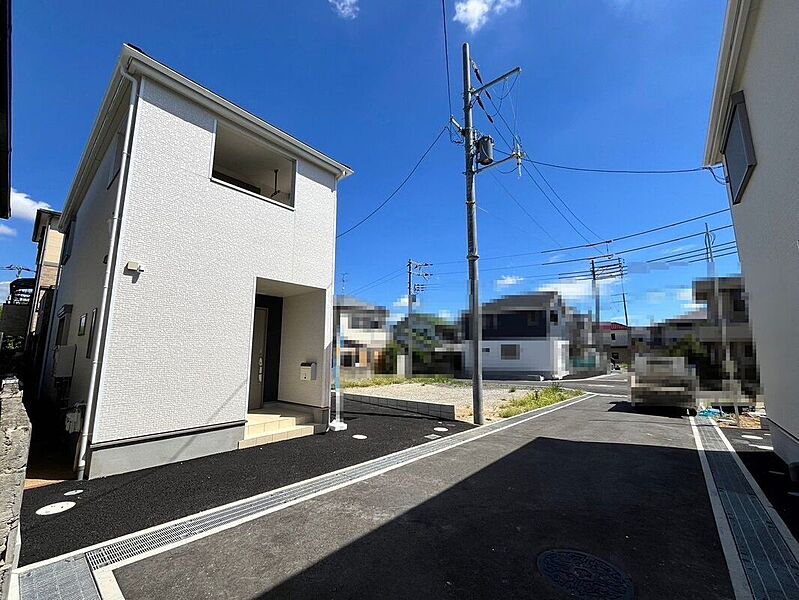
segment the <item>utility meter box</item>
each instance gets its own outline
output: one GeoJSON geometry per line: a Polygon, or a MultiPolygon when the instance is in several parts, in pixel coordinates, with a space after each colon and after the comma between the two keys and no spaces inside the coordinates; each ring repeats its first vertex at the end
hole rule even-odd
{"type": "Polygon", "coordinates": [[[300,366],[300,379],[303,381],[312,381],[316,380],[317,376],[317,363],[313,362],[303,362],[300,366]]]}

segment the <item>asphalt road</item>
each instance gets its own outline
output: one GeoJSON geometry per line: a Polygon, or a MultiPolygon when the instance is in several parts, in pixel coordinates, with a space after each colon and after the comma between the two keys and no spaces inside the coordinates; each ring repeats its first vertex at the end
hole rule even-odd
{"type": "Polygon", "coordinates": [[[520,388],[548,387],[556,383],[561,386],[593,393],[629,397],[629,385],[627,372],[615,371],[609,374],[583,379],[566,379],[558,381],[547,380],[543,382],[511,380],[504,381],[494,380],[485,380],[483,385],[487,387],[496,386],[504,387],[511,385],[520,388]]]}
{"type": "Polygon", "coordinates": [[[595,598],[682,599],[729,599],[733,595],[689,421],[673,413],[637,413],[621,398],[598,395],[395,469],[115,570],[117,580],[126,600],[160,597],[183,598],[566,598],[543,574],[547,551],[565,549],[591,554],[619,571],[611,577],[595,564],[559,571],[593,589],[595,598]]]}

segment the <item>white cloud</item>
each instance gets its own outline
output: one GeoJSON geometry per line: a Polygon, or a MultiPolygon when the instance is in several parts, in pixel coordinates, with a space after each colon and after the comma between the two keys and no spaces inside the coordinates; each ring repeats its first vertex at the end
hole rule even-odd
{"type": "Polygon", "coordinates": [[[655,304],[661,303],[667,300],[667,296],[666,292],[662,291],[651,291],[647,293],[646,298],[648,303],[655,304]]]}
{"type": "Polygon", "coordinates": [[[17,231],[9,226],[4,224],[0,224],[0,237],[4,236],[11,237],[16,237],[17,231]]]}
{"type": "Polygon", "coordinates": [[[490,18],[494,14],[499,15],[503,14],[509,10],[517,7],[521,4],[521,0],[458,0],[455,4],[455,15],[453,20],[461,23],[466,27],[469,32],[473,33],[479,30],[490,18]]]}
{"type": "Polygon", "coordinates": [[[669,255],[676,255],[696,248],[696,244],[687,244],[681,245],[675,247],[662,249],[659,254],[662,256],[669,255]]]}
{"type": "Polygon", "coordinates": [[[358,0],[327,0],[333,9],[340,18],[351,20],[356,18],[358,16],[359,10],[358,0]]]}
{"type": "Polygon", "coordinates": [[[495,282],[496,289],[500,290],[517,285],[524,281],[524,277],[520,276],[505,275],[503,276],[495,282]]]}
{"type": "Polygon", "coordinates": [[[453,319],[453,315],[449,310],[444,309],[440,310],[437,312],[439,318],[444,319],[450,321],[453,319]]]}
{"type": "Polygon", "coordinates": [[[693,297],[693,292],[692,288],[688,287],[689,288],[682,288],[678,289],[676,293],[677,299],[684,302],[688,302],[692,301],[693,297]]]}
{"type": "Polygon", "coordinates": [[[702,303],[697,303],[692,302],[688,303],[683,303],[682,306],[683,310],[689,311],[693,311],[706,308],[706,304],[702,303]]]}
{"type": "Polygon", "coordinates": [[[12,218],[19,218],[31,221],[35,220],[35,216],[38,209],[51,209],[52,207],[47,203],[34,200],[27,194],[16,190],[12,187],[11,194],[11,206],[12,218]]]}
{"type": "MultiPolygon", "coordinates": [[[[592,280],[588,279],[575,279],[573,280],[564,280],[545,284],[540,287],[538,291],[557,291],[565,300],[573,302],[587,299],[593,296],[592,280]]],[[[598,281],[600,297],[606,297],[613,286],[622,279],[614,277],[598,281]]]]}
{"type": "Polygon", "coordinates": [[[399,308],[408,306],[408,296],[404,295],[394,301],[393,306],[399,308]]]}
{"type": "Polygon", "coordinates": [[[551,263],[556,262],[564,258],[567,255],[556,253],[546,260],[545,263],[547,264],[551,263]]]}

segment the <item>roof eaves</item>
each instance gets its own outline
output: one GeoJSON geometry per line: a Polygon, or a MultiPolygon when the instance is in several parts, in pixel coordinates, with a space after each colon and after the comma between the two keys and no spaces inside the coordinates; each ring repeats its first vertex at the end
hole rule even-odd
{"type": "Polygon", "coordinates": [[[721,162],[721,148],[729,107],[729,98],[740,57],[744,34],[752,5],[752,0],[728,0],[724,23],[715,82],[709,119],[703,162],[704,166],[713,166],[721,162]]]}
{"type": "Polygon", "coordinates": [[[138,48],[129,44],[124,44],[122,58],[126,57],[132,60],[130,70],[134,72],[141,69],[140,65],[144,67],[145,74],[159,74],[157,78],[171,87],[177,87],[185,95],[187,91],[200,98],[204,99],[207,107],[217,112],[221,111],[241,120],[303,154],[310,156],[329,170],[337,174],[337,178],[345,178],[353,174],[352,168],[331,158],[325,154],[276,127],[208,89],[196,82],[151,57],[138,48]]]}

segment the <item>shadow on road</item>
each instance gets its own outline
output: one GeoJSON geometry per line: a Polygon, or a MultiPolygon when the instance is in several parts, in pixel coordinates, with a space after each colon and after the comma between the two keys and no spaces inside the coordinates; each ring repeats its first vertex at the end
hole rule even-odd
{"type": "MultiPolygon", "coordinates": [[[[115,571],[124,596],[130,600],[166,593],[171,598],[223,597],[272,598],[566,598],[537,569],[536,560],[543,551],[562,547],[592,554],[620,569],[634,583],[636,599],[731,598],[732,593],[697,453],[691,449],[646,445],[584,442],[540,437],[472,474],[469,459],[480,462],[481,445],[468,445],[444,460],[431,459],[321,497],[115,571]],[[385,523],[385,511],[397,511],[441,487],[440,480],[452,475],[453,485],[385,523]]],[[[614,598],[609,581],[600,582],[586,573],[582,584],[594,592],[590,597],[614,598]]]]}

